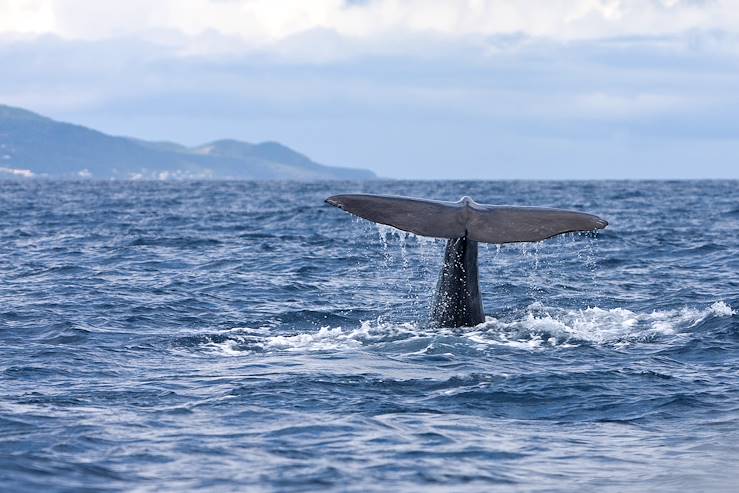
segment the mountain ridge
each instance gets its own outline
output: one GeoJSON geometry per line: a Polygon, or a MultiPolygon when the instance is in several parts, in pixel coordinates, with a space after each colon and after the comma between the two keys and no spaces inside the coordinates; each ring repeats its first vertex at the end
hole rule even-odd
{"type": "Polygon", "coordinates": [[[328,166],[315,162],[307,156],[278,142],[268,141],[255,144],[234,139],[221,139],[190,147],[174,142],[162,141],[158,142],[123,136],[113,136],[85,126],[58,121],[25,109],[0,104],[0,177],[16,176],[29,177],[131,179],[234,179],[311,181],[320,180],[356,180],[375,179],[376,175],[371,170],[328,166]]]}

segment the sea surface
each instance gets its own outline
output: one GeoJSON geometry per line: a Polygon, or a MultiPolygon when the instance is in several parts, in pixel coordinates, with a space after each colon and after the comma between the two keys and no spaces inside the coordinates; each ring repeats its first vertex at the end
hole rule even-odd
{"type": "Polygon", "coordinates": [[[0,490],[9,492],[162,491],[407,491],[412,492],[737,491],[739,480],[739,181],[456,182],[392,181],[323,183],[19,181],[0,181],[0,490]],[[487,321],[474,328],[430,329],[425,319],[442,260],[444,242],[406,234],[360,220],[322,202],[330,194],[361,191],[454,200],[466,194],[483,203],[551,206],[588,211],[609,220],[611,226],[597,234],[569,234],[536,244],[480,245],[480,267],[487,321]]]}

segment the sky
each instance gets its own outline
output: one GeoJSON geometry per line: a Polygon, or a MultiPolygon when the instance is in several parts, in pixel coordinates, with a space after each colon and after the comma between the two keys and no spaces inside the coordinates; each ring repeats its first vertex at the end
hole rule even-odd
{"type": "Polygon", "coordinates": [[[370,168],[383,177],[470,179],[739,178],[739,0],[156,0],[0,0],[0,102],[115,134],[194,145],[221,138],[282,142],[324,164],[370,168]]]}

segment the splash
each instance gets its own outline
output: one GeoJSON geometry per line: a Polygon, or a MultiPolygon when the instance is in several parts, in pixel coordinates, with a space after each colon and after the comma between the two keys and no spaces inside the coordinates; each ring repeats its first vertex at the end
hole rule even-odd
{"type": "Polygon", "coordinates": [[[493,346],[503,346],[513,349],[538,351],[550,348],[566,349],[589,345],[622,349],[638,344],[644,344],[667,339],[681,340],[691,336],[691,329],[710,317],[731,317],[737,312],[721,300],[703,309],[687,307],[674,310],[658,310],[640,313],[623,308],[606,309],[594,307],[578,310],[557,309],[536,303],[528,307],[522,315],[509,321],[488,316],[485,322],[475,327],[455,329],[425,327],[415,323],[397,324],[379,321],[363,321],[358,328],[322,327],[316,332],[272,335],[269,328],[236,328],[214,334],[207,338],[200,348],[225,356],[242,356],[260,353],[368,350],[382,353],[407,355],[433,352],[442,341],[446,349],[490,351],[493,346]]]}
{"type": "Polygon", "coordinates": [[[676,310],[657,310],[647,313],[639,313],[623,308],[604,309],[597,307],[575,310],[547,308],[539,304],[531,305],[523,317],[510,322],[490,317],[474,332],[469,335],[473,341],[483,344],[517,346],[537,349],[545,345],[565,347],[573,347],[581,344],[627,346],[641,342],[649,342],[665,336],[680,337],[690,335],[685,332],[710,317],[728,317],[736,313],[724,301],[719,301],[702,310],[687,307],[676,310]]]}
{"type": "MultiPolygon", "coordinates": [[[[405,303],[404,308],[406,316],[417,319],[421,318],[425,313],[430,302],[431,291],[429,287],[435,284],[443,255],[443,244],[447,240],[421,236],[389,226],[376,223],[369,223],[375,229],[379,238],[383,261],[376,273],[381,285],[394,285],[394,300],[401,292],[405,303]]],[[[395,313],[390,305],[386,304],[384,312],[395,313]]]]}

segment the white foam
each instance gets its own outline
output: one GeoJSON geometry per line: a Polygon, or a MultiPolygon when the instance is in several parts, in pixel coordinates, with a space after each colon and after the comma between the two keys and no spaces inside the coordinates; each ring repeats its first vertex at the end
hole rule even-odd
{"type": "Polygon", "coordinates": [[[317,333],[303,333],[291,336],[275,336],[267,338],[264,344],[264,348],[270,348],[290,351],[301,350],[318,351],[344,348],[357,347],[362,344],[354,337],[354,331],[346,332],[340,327],[335,328],[321,327],[317,333]]]}
{"type": "Polygon", "coordinates": [[[735,315],[736,311],[734,310],[728,305],[722,301],[719,301],[712,304],[710,308],[712,314],[718,316],[726,317],[735,315]]]}
{"type": "Polygon", "coordinates": [[[456,329],[424,328],[415,323],[362,322],[360,327],[352,329],[325,326],[316,331],[285,335],[271,335],[271,328],[236,328],[220,332],[226,339],[220,342],[206,342],[205,347],[221,355],[236,356],[268,352],[298,352],[355,350],[364,347],[393,352],[400,351],[406,355],[426,354],[434,350],[439,343],[451,344],[455,343],[466,344],[481,350],[493,346],[504,346],[516,349],[538,351],[554,347],[561,349],[573,348],[583,344],[608,345],[623,347],[667,337],[680,338],[689,336],[690,329],[709,317],[729,317],[737,312],[721,300],[704,309],[690,308],[639,313],[623,308],[604,309],[595,306],[578,310],[558,309],[536,304],[530,305],[520,317],[510,320],[487,317],[485,322],[475,327],[456,329]],[[424,346],[418,350],[417,341],[424,346]]]}
{"type": "Polygon", "coordinates": [[[475,342],[487,344],[501,344],[514,347],[542,348],[544,336],[550,346],[572,347],[581,343],[626,345],[650,340],[657,336],[680,336],[681,332],[695,326],[710,316],[726,317],[736,313],[725,302],[719,301],[702,310],[688,307],[677,310],[654,311],[645,313],[638,313],[622,308],[605,309],[594,307],[578,310],[547,309],[538,304],[530,306],[525,316],[520,319],[509,322],[491,317],[487,317],[485,322],[469,335],[475,342]]]}
{"type": "Polygon", "coordinates": [[[217,353],[228,356],[240,356],[246,354],[250,354],[253,352],[245,350],[239,348],[240,341],[233,339],[229,339],[219,343],[211,342],[207,344],[207,347],[217,353]]]}

